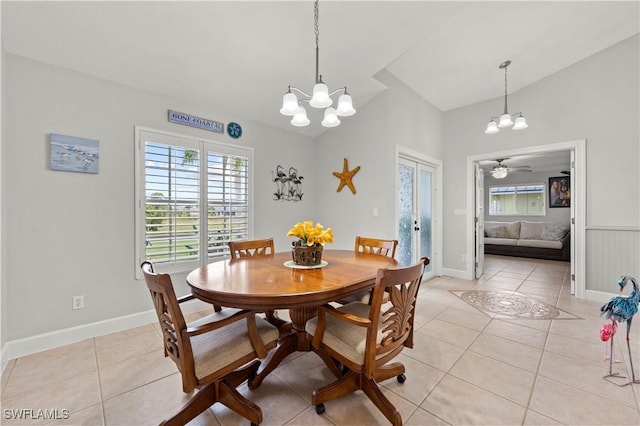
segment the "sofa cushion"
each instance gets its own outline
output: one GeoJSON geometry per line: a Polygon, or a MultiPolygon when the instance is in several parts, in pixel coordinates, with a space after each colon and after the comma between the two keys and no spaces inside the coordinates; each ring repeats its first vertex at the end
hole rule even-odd
{"type": "Polygon", "coordinates": [[[490,244],[495,245],[512,246],[516,246],[518,241],[517,239],[509,238],[498,238],[484,237],[484,243],[485,245],[490,244]]]}
{"type": "Polygon", "coordinates": [[[545,223],[543,227],[541,238],[544,240],[556,241],[561,240],[565,237],[570,230],[570,228],[568,224],[559,223],[545,223]]]}
{"type": "Polygon", "coordinates": [[[508,230],[506,225],[501,225],[497,226],[493,226],[485,229],[485,234],[486,232],[487,237],[496,238],[508,238],[508,230]]]}
{"type": "Polygon", "coordinates": [[[485,236],[493,238],[505,238],[518,239],[520,234],[520,222],[485,222],[485,236]]]}
{"type": "Polygon", "coordinates": [[[544,224],[543,222],[531,222],[521,221],[520,239],[525,239],[540,240],[542,239],[542,235],[544,224]]]}
{"type": "Polygon", "coordinates": [[[528,247],[542,248],[557,249],[562,249],[563,245],[561,241],[538,240],[532,239],[521,239],[517,241],[517,246],[528,247]]]}

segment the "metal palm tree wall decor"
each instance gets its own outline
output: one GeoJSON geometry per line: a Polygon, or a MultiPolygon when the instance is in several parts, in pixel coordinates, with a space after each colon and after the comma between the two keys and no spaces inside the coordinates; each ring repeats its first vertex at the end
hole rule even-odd
{"type": "Polygon", "coordinates": [[[301,186],[304,178],[298,174],[298,170],[294,167],[290,167],[287,174],[282,166],[278,165],[274,177],[274,173],[272,170],[272,180],[276,185],[276,192],[274,192],[274,200],[283,201],[301,201],[303,194],[301,186]]]}

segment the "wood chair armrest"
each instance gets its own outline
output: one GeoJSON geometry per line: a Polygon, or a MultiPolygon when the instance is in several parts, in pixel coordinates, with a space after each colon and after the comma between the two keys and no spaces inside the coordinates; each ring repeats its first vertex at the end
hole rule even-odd
{"type": "Polygon", "coordinates": [[[255,315],[252,311],[240,310],[227,317],[223,319],[194,326],[190,326],[188,325],[185,331],[187,335],[191,336],[195,336],[215,330],[228,325],[244,318],[255,315]]]}
{"type": "Polygon", "coordinates": [[[324,305],[318,308],[318,309],[323,311],[339,320],[342,320],[351,324],[364,327],[368,327],[372,323],[370,319],[358,316],[353,314],[347,313],[342,312],[330,305],[324,305]]]}
{"type": "Polygon", "coordinates": [[[178,298],[177,299],[177,300],[179,304],[187,301],[195,299],[195,297],[193,294],[190,294],[182,296],[178,298]]]}
{"type": "MultiPolygon", "coordinates": [[[[190,294],[177,298],[178,305],[184,302],[196,299],[196,298],[193,294],[190,294]]],[[[213,307],[215,312],[219,312],[222,310],[222,306],[216,304],[212,304],[213,307]]]]}
{"type": "Polygon", "coordinates": [[[248,335],[253,348],[256,353],[258,358],[262,359],[266,357],[267,351],[265,346],[258,332],[257,327],[255,313],[252,315],[248,315],[246,318],[248,335]]]}
{"type": "Polygon", "coordinates": [[[312,345],[315,348],[320,348],[324,335],[326,327],[326,314],[330,315],[339,320],[362,327],[368,327],[372,322],[367,318],[360,317],[352,314],[341,312],[329,304],[318,307],[317,324],[316,330],[313,336],[312,345]]]}

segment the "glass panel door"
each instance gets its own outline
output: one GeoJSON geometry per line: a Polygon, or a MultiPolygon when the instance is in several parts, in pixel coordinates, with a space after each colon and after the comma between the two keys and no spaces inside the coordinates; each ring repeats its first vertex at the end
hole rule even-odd
{"type": "MultiPolygon", "coordinates": [[[[395,258],[404,266],[418,262],[421,257],[426,256],[433,260],[433,211],[434,177],[435,169],[427,165],[411,160],[400,158],[398,168],[398,237],[399,243],[395,258]]],[[[425,272],[425,278],[433,274],[433,264],[429,264],[425,272]]]]}

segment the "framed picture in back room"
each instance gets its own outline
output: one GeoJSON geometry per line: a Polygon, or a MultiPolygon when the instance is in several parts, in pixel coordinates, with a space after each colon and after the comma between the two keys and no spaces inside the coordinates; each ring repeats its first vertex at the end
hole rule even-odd
{"type": "Polygon", "coordinates": [[[549,177],[549,208],[570,207],[571,195],[570,176],[564,176],[560,177],[549,177]]]}

